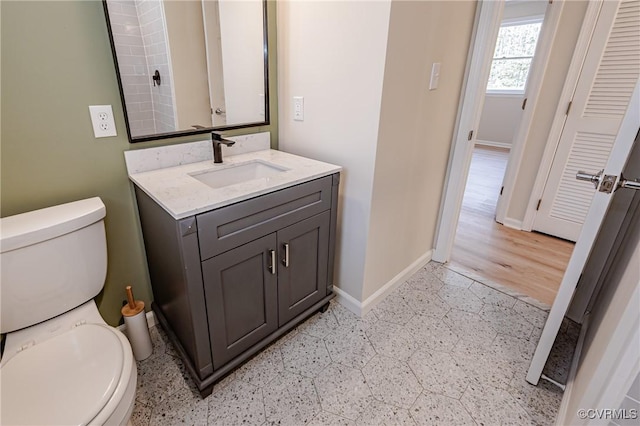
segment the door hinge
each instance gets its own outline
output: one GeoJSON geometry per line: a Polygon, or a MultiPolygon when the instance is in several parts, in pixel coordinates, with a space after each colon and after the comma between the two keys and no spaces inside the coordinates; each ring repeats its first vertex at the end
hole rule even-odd
{"type": "Polygon", "coordinates": [[[572,106],[572,101],[570,101],[567,108],[565,115],[569,116],[568,115],[572,106]]]}
{"type": "Polygon", "coordinates": [[[522,106],[522,110],[525,110],[526,105],[528,97],[527,99],[526,97],[523,101],[522,106]]]}
{"type": "Polygon", "coordinates": [[[468,135],[468,141],[471,141],[473,137],[473,130],[471,130],[468,135]]]}
{"type": "Polygon", "coordinates": [[[500,195],[503,195],[504,186],[502,186],[500,191],[500,195]]]}
{"type": "Polygon", "coordinates": [[[536,211],[538,211],[540,207],[542,199],[539,199],[536,207],[536,211]]]}

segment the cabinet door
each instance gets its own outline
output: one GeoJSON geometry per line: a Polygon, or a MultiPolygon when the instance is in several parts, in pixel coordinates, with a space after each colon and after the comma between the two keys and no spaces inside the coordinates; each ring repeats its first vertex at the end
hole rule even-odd
{"type": "Polygon", "coordinates": [[[276,330],[278,325],[277,314],[277,279],[275,273],[271,268],[272,257],[278,255],[274,251],[276,247],[276,237],[274,233],[214,257],[202,263],[204,286],[208,317],[214,368],[218,368],[276,330]]]}
{"type": "Polygon", "coordinates": [[[278,286],[279,326],[283,325],[326,296],[328,265],[330,210],[285,228],[277,232],[279,258],[278,267],[278,286]]]}

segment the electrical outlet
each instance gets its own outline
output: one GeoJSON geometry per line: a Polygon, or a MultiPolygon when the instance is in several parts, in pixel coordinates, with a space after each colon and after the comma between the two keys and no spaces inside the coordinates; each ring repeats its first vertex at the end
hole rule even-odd
{"type": "Polygon", "coordinates": [[[101,105],[97,106],[89,106],[90,114],[95,137],[98,138],[116,136],[117,134],[111,105],[101,105]]]}

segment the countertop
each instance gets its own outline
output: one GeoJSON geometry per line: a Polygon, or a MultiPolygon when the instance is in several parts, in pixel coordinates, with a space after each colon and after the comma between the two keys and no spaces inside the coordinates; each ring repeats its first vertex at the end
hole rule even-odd
{"type": "Polygon", "coordinates": [[[130,180],[159,204],[175,219],[180,219],[245,200],[274,191],[335,173],[340,171],[342,167],[275,150],[268,149],[223,157],[223,164],[215,164],[210,160],[203,161],[129,174],[130,180]],[[189,175],[212,170],[219,170],[240,164],[261,161],[273,164],[286,170],[271,176],[251,180],[219,188],[212,188],[189,175]]]}

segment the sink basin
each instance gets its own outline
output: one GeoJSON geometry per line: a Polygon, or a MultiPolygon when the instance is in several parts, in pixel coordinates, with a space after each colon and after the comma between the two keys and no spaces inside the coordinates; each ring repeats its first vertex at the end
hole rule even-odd
{"type": "Polygon", "coordinates": [[[265,162],[261,161],[254,161],[231,166],[221,169],[212,169],[188,174],[192,177],[212,188],[220,188],[244,182],[273,176],[288,170],[288,169],[265,162]]]}

